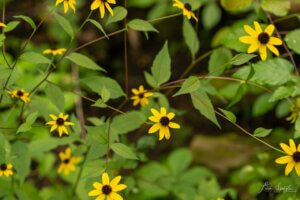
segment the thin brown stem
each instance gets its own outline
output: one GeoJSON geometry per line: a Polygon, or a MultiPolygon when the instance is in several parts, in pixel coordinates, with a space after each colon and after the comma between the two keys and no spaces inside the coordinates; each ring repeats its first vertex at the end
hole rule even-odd
{"type": "MultiPolygon", "coordinates": [[[[125,89],[127,96],[129,91],[128,80],[129,73],[128,70],[128,44],[127,31],[124,31],[124,59],[125,75],[124,73],[125,89]]],[[[127,28],[127,15],[124,19],[124,26],[126,30],[127,28]]],[[[127,8],[127,0],[124,0],[124,7],[127,8]]]]}

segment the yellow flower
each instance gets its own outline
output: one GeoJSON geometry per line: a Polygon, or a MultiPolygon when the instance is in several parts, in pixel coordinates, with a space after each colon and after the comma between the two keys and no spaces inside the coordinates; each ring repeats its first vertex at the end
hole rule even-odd
{"type": "Polygon", "coordinates": [[[76,7],[75,9],[76,4],[76,0],[56,0],[56,5],[57,7],[60,3],[64,3],[64,13],[67,13],[68,11],[69,5],[71,8],[74,12],[75,14],[76,7]]]}
{"type": "Polygon", "coordinates": [[[13,98],[18,98],[20,99],[25,103],[31,102],[30,101],[29,95],[31,95],[23,89],[18,89],[20,90],[13,90],[8,92],[11,96],[13,98]]]}
{"type": "Polygon", "coordinates": [[[196,21],[198,21],[197,17],[195,15],[192,11],[192,6],[188,3],[182,3],[182,2],[178,0],[173,0],[176,2],[173,5],[173,7],[177,7],[183,11],[183,15],[187,17],[190,20],[192,16],[196,21]]]}
{"type": "Polygon", "coordinates": [[[111,182],[108,175],[106,172],[102,174],[102,183],[98,182],[94,182],[92,186],[96,189],[95,190],[91,190],[88,194],[88,196],[99,196],[95,199],[98,200],[105,200],[103,199],[112,200],[123,200],[123,197],[116,193],[127,188],[128,187],[124,184],[119,184],[120,180],[121,180],[121,176],[118,176],[113,179],[111,182]]]}
{"type": "Polygon", "coordinates": [[[67,50],[64,48],[60,48],[58,49],[47,49],[43,51],[43,54],[52,54],[53,56],[58,55],[64,54],[63,53],[67,50]]]}
{"type": "Polygon", "coordinates": [[[52,114],[48,115],[54,120],[46,123],[46,125],[52,125],[50,131],[51,132],[52,132],[57,129],[58,129],[59,134],[60,138],[63,134],[64,133],[68,135],[68,131],[66,127],[67,126],[74,125],[74,123],[66,121],[69,116],[70,115],[65,115],[62,113],[60,113],[58,117],[52,114]]]}
{"type": "Polygon", "coordinates": [[[285,169],[285,174],[286,176],[290,174],[290,173],[293,169],[295,167],[297,175],[300,176],[300,143],[296,149],[296,147],[295,143],[291,138],[289,141],[289,146],[283,143],[280,143],[281,148],[284,150],[287,155],[285,156],[279,157],[281,158],[276,159],[276,163],[279,164],[287,164],[286,168],[285,169]]]}
{"type": "Polygon", "coordinates": [[[152,108],[151,111],[153,115],[154,116],[150,116],[149,119],[150,120],[155,123],[148,131],[149,135],[150,134],[157,132],[159,129],[159,140],[161,140],[165,137],[168,141],[170,138],[170,132],[169,128],[179,129],[180,127],[180,125],[171,121],[175,116],[175,114],[173,112],[167,113],[166,109],[163,107],[161,107],[160,112],[157,110],[152,108]]]}
{"type": "Polygon", "coordinates": [[[279,52],[277,48],[273,45],[282,45],[282,41],[278,38],[274,37],[272,37],[272,35],[275,29],[275,26],[271,24],[267,26],[267,28],[263,31],[259,23],[255,21],[254,23],[255,29],[252,28],[248,25],[244,25],[244,30],[250,35],[248,36],[243,36],[239,38],[240,42],[247,44],[250,44],[250,47],[248,49],[248,53],[252,53],[258,50],[261,58],[264,62],[267,58],[267,48],[277,56],[279,56],[279,52]]]}
{"type": "Polygon", "coordinates": [[[4,23],[0,22],[0,27],[4,27],[5,29],[6,25],[4,23]]]}
{"type": "Polygon", "coordinates": [[[75,165],[80,162],[81,159],[78,157],[72,157],[71,153],[71,149],[70,148],[66,148],[65,152],[61,152],[59,153],[59,157],[61,161],[60,165],[59,166],[57,171],[58,173],[62,173],[62,171],[65,175],[69,175],[70,172],[75,171],[75,165]]]}
{"type": "Polygon", "coordinates": [[[116,4],[116,1],[114,0],[94,0],[94,1],[91,5],[91,10],[95,10],[95,9],[99,8],[100,14],[102,19],[103,17],[104,19],[105,13],[105,6],[108,11],[109,11],[112,16],[114,15],[114,13],[111,7],[110,8],[110,4],[116,4]]]}
{"type": "Polygon", "coordinates": [[[153,94],[152,92],[148,92],[148,91],[143,89],[145,88],[141,85],[140,87],[139,85],[139,89],[132,89],[132,93],[134,94],[131,98],[133,101],[133,105],[135,106],[139,104],[142,106],[144,106],[148,104],[149,102],[148,97],[152,96],[153,94]]]}
{"type": "Polygon", "coordinates": [[[12,171],[13,165],[11,164],[1,164],[0,167],[0,177],[3,176],[3,175],[8,177],[9,176],[13,175],[13,169],[12,171]]]}
{"type": "Polygon", "coordinates": [[[300,97],[298,97],[296,101],[296,105],[293,105],[291,108],[292,114],[288,117],[286,119],[287,121],[291,121],[291,123],[295,123],[298,117],[300,109],[300,97]]]}

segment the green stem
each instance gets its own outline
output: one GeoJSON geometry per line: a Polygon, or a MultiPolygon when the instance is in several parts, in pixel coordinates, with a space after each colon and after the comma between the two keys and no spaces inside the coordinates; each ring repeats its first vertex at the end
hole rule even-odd
{"type": "Polygon", "coordinates": [[[300,13],[293,13],[295,14],[291,14],[284,17],[273,20],[274,23],[280,22],[288,19],[300,16],[300,13]]]}
{"type": "Polygon", "coordinates": [[[180,13],[178,13],[166,16],[154,19],[148,20],[148,22],[153,23],[154,22],[163,20],[175,17],[182,15],[181,11],[180,13]]]}

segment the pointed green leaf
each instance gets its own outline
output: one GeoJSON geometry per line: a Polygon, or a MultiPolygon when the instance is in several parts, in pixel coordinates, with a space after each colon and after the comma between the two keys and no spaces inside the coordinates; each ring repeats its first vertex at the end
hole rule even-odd
{"type": "Polygon", "coordinates": [[[184,94],[191,93],[199,89],[200,87],[200,82],[199,78],[198,78],[194,76],[190,76],[187,80],[184,81],[179,91],[174,95],[172,96],[176,96],[184,94]]]}
{"type": "Polygon", "coordinates": [[[257,128],[254,132],[254,136],[259,137],[265,137],[269,135],[272,131],[272,129],[267,129],[259,127],[260,128],[257,128]]]}
{"type": "Polygon", "coordinates": [[[96,70],[100,70],[105,72],[107,71],[98,65],[92,60],[88,57],[82,54],[78,53],[71,53],[71,54],[66,57],[66,58],[70,60],[79,66],[90,69],[96,70]]]}
{"type": "Polygon", "coordinates": [[[107,20],[106,25],[110,25],[109,24],[123,20],[127,15],[127,11],[124,7],[118,6],[113,9],[114,14],[113,16],[111,15],[110,14],[107,20]]]}
{"type": "Polygon", "coordinates": [[[101,24],[95,20],[91,19],[88,19],[88,21],[94,25],[96,27],[105,35],[107,39],[109,39],[101,24]]]}
{"type": "Polygon", "coordinates": [[[56,20],[63,30],[72,38],[74,37],[74,32],[72,26],[68,20],[64,17],[56,13],[54,15],[56,19],[56,20]]]}
{"type": "Polygon", "coordinates": [[[194,60],[195,56],[199,49],[199,40],[197,35],[193,27],[189,21],[190,20],[188,20],[184,18],[183,23],[183,34],[185,42],[187,45],[194,60]]]}
{"type": "Polygon", "coordinates": [[[39,53],[31,52],[26,52],[22,54],[20,58],[28,62],[38,64],[49,64],[51,61],[46,57],[39,53]]]}
{"type": "Polygon", "coordinates": [[[131,148],[121,143],[113,143],[111,146],[112,150],[117,154],[122,157],[128,159],[139,159],[136,156],[136,155],[132,150],[131,148]]]}
{"type": "Polygon", "coordinates": [[[146,31],[158,32],[158,30],[153,27],[150,23],[144,20],[139,19],[135,19],[131,21],[126,25],[132,29],[138,31],[143,31],[148,32],[146,31]]]}
{"type": "Polygon", "coordinates": [[[22,15],[17,15],[19,16],[14,16],[14,18],[19,18],[23,20],[29,24],[33,29],[36,29],[36,26],[34,22],[30,17],[22,15]]]}

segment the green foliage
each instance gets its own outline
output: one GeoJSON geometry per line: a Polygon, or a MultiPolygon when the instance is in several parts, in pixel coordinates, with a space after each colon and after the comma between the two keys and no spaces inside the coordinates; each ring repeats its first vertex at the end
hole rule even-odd
{"type": "Polygon", "coordinates": [[[198,37],[193,27],[189,21],[185,19],[183,21],[183,34],[185,42],[187,45],[191,53],[193,60],[195,57],[197,52],[198,52],[200,44],[199,43],[198,37]]]}
{"type": "Polygon", "coordinates": [[[285,40],[289,48],[296,52],[296,53],[300,54],[300,29],[296,29],[296,30],[291,31],[286,35],[285,40]]]}
{"type": "Polygon", "coordinates": [[[129,28],[130,28],[137,31],[154,32],[158,32],[158,30],[153,27],[150,23],[144,20],[140,19],[135,19],[131,21],[127,24],[129,28]]]}
{"type": "Polygon", "coordinates": [[[100,70],[105,72],[107,70],[105,70],[101,67],[98,65],[92,60],[86,56],[79,53],[71,53],[71,54],[66,57],[66,58],[70,60],[79,66],[84,67],[90,69],[96,70],[100,70]]]}
{"type": "Polygon", "coordinates": [[[288,12],[290,8],[290,3],[292,3],[288,0],[263,0],[261,5],[264,10],[271,12],[276,15],[279,16],[283,16],[287,15],[288,12]]]}
{"type": "Polygon", "coordinates": [[[127,15],[128,12],[127,11],[124,7],[118,6],[114,8],[113,11],[116,14],[112,16],[110,15],[107,20],[106,25],[110,25],[109,24],[123,20],[127,15]]]}

